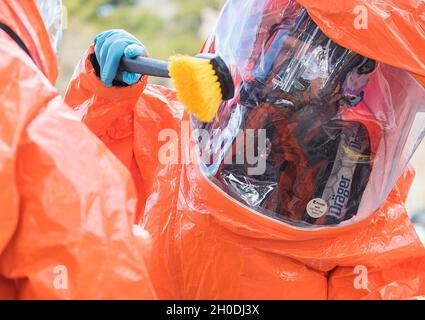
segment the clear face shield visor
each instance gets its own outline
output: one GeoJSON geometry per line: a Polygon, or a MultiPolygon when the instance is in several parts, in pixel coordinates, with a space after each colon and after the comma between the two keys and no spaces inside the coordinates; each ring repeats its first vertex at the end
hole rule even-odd
{"type": "Polygon", "coordinates": [[[62,0],[35,0],[35,2],[43,19],[45,26],[50,38],[52,46],[59,57],[62,42],[63,31],[64,25],[64,12],[63,7],[62,0]]]}
{"type": "Polygon", "coordinates": [[[336,44],[325,35],[296,1],[264,0],[231,0],[223,9],[213,35],[207,43],[204,51],[214,52],[223,58],[232,71],[235,88],[235,99],[223,103],[214,122],[208,125],[193,118],[192,124],[195,134],[202,131],[202,136],[198,138],[204,171],[218,187],[235,200],[259,213],[300,228],[347,225],[365,219],[381,206],[396,184],[425,133],[425,90],[408,72],[368,59],[336,44]]]}

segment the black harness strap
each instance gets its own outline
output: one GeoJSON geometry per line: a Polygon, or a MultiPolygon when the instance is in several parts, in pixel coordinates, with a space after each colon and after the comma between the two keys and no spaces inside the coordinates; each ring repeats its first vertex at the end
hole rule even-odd
{"type": "Polygon", "coordinates": [[[8,26],[3,23],[0,22],[0,29],[7,33],[16,43],[22,50],[26,52],[27,55],[32,58],[30,53],[27,47],[20,37],[8,26]]]}

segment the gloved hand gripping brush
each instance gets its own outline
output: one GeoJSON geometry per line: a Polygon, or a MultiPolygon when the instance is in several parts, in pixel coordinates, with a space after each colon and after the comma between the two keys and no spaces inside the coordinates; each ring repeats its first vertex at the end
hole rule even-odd
{"type": "Polygon", "coordinates": [[[234,98],[234,85],[231,74],[226,64],[219,56],[209,55],[200,55],[193,57],[179,55],[171,57],[169,62],[142,57],[130,58],[124,57],[121,61],[121,69],[128,72],[157,77],[167,78],[171,78],[176,88],[179,100],[185,105],[187,109],[199,119],[205,122],[211,122],[215,116],[222,101],[234,98]]]}

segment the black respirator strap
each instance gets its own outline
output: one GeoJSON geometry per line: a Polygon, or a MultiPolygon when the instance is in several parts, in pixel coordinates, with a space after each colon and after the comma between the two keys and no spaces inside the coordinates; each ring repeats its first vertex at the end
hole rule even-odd
{"type": "Polygon", "coordinates": [[[32,59],[32,57],[28,48],[20,37],[8,26],[3,23],[0,22],[0,29],[4,31],[7,35],[8,34],[11,39],[14,40],[17,45],[32,59]]]}

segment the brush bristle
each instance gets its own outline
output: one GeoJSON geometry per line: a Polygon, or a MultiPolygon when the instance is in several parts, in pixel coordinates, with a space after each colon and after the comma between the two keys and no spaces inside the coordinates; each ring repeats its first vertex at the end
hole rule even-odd
{"type": "Polygon", "coordinates": [[[210,60],[185,56],[175,56],[170,58],[170,75],[176,88],[179,100],[185,105],[187,109],[199,119],[205,122],[211,122],[214,118],[222,101],[222,92],[218,77],[210,61],[210,60]]]}

